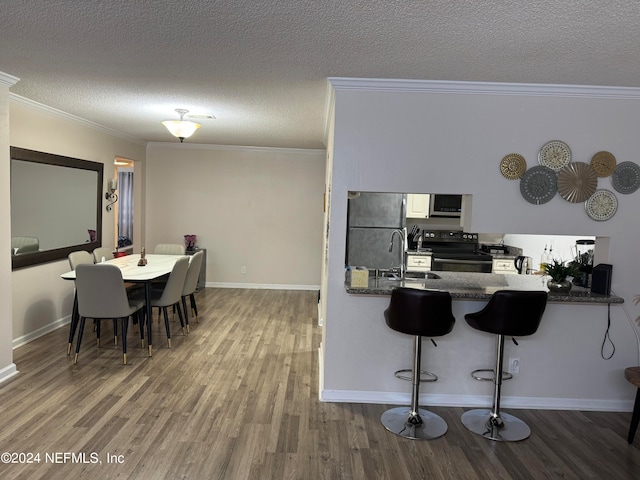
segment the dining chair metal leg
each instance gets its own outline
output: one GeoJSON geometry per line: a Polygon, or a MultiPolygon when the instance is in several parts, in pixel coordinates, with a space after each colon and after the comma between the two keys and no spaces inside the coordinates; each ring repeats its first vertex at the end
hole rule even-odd
{"type": "Polygon", "coordinates": [[[165,306],[166,307],[161,307],[161,309],[164,315],[165,326],[168,344],[168,348],[172,348],[171,339],[169,320],[167,307],[165,306]]]}
{"type": "Polygon", "coordinates": [[[181,297],[182,309],[184,313],[187,333],[190,333],[189,315],[189,311],[187,307],[186,300],[186,296],[181,297]]]}
{"type": "Polygon", "coordinates": [[[73,364],[77,364],[78,357],[80,349],[84,328],[85,323],[85,319],[84,317],[80,317],[79,322],[79,330],[76,345],[76,350],[74,358],[73,364]]]}
{"type": "Polygon", "coordinates": [[[129,317],[123,317],[121,320],[121,330],[122,338],[123,360],[123,364],[127,365],[127,348],[126,341],[127,329],[129,317]]]}
{"type": "MultiPolygon", "coordinates": [[[[185,333],[185,323],[183,314],[182,309],[179,302],[174,305],[175,306],[173,307],[177,309],[179,320],[181,325],[183,336],[185,333]]],[[[187,322],[187,328],[188,326],[188,320],[187,322]]]]}
{"type": "Polygon", "coordinates": [[[197,305],[195,299],[195,295],[196,294],[192,293],[190,295],[190,302],[192,310],[193,311],[195,315],[196,323],[199,323],[199,319],[197,305]]]}
{"type": "Polygon", "coordinates": [[[139,332],[141,340],[141,348],[145,348],[145,325],[148,329],[148,325],[146,323],[146,308],[143,308],[136,314],[138,318],[139,332]]]}
{"type": "Polygon", "coordinates": [[[67,350],[67,356],[69,356],[71,352],[73,340],[75,336],[79,320],[78,309],[77,295],[74,295],[74,300],[71,319],[69,336],[67,350]]]}

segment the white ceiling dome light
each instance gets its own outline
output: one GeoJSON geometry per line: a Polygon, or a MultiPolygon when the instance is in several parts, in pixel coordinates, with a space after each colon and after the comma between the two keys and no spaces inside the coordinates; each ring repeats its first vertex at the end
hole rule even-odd
{"type": "Polygon", "coordinates": [[[188,113],[188,110],[184,109],[177,109],[175,110],[180,116],[180,120],[168,120],[161,122],[169,131],[171,134],[180,139],[181,144],[184,139],[190,137],[202,125],[188,120],[184,120],[184,115],[188,113]]]}

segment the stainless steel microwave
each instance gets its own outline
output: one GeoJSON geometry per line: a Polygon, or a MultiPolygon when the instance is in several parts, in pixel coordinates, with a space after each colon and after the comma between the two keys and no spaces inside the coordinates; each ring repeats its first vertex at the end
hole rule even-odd
{"type": "Polygon", "coordinates": [[[462,208],[462,195],[448,194],[431,194],[430,197],[429,213],[430,217],[444,217],[455,218],[461,216],[462,208]]]}

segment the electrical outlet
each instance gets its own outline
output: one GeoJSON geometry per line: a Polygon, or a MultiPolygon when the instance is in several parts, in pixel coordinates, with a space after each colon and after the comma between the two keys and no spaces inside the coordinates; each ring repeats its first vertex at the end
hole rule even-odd
{"type": "Polygon", "coordinates": [[[520,359],[518,358],[509,358],[509,373],[513,374],[517,374],[519,373],[520,365],[520,359]]]}
{"type": "Polygon", "coordinates": [[[245,274],[247,273],[247,269],[246,266],[241,266],[241,274],[245,274]]]}

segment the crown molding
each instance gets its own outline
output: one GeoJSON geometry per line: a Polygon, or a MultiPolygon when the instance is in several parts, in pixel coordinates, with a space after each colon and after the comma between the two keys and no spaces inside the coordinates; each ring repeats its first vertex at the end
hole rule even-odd
{"type": "Polygon", "coordinates": [[[326,147],[329,143],[329,133],[330,127],[335,110],[335,89],[332,83],[332,78],[328,78],[326,91],[325,104],[325,112],[323,130],[323,140],[326,147]]]}
{"type": "Polygon", "coordinates": [[[206,144],[171,142],[147,142],[147,149],[155,147],[162,148],[198,150],[213,150],[236,151],[271,152],[278,152],[301,155],[308,155],[325,154],[327,150],[321,149],[310,149],[296,148],[274,147],[243,146],[235,145],[206,144]]]}
{"type": "Polygon", "coordinates": [[[20,79],[17,77],[8,74],[3,72],[0,72],[0,84],[5,85],[9,87],[11,87],[17,83],[20,79]]]}
{"type": "Polygon", "coordinates": [[[549,84],[511,83],[473,82],[392,79],[329,77],[328,81],[335,91],[349,90],[385,92],[412,92],[490,95],[554,96],[567,97],[601,98],[620,99],[640,99],[640,87],[625,87],[549,84]]]}
{"type": "Polygon", "coordinates": [[[140,145],[146,145],[147,142],[131,136],[124,133],[101,125],[82,118],[57,109],[9,92],[9,100],[18,103],[26,105],[33,108],[76,123],[81,124],[90,128],[115,137],[140,145]]]}

